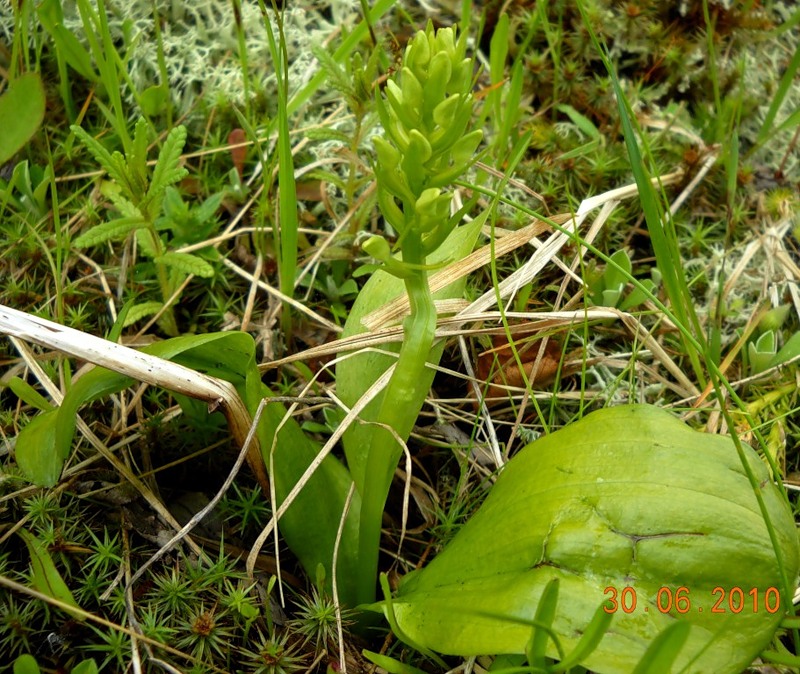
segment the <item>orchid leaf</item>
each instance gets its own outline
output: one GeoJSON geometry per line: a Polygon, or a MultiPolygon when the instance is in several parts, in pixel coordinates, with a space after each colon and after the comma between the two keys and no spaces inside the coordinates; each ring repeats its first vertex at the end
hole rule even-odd
{"type": "MultiPolygon", "coordinates": [[[[746,470],[732,439],[694,431],[662,409],[637,404],[600,410],[527,446],[507,464],[482,507],[427,567],[403,579],[391,606],[400,637],[442,654],[465,656],[498,653],[525,653],[531,636],[530,622],[536,618],[547,584],[559,579],[559,601],[552,625],[566,654],[582,650],[581,635],[592,629],[603,634],[595,648],[582,654],[580,665],[602,674],[628,674],[632,672],[708,672],[738,674],[770,643],[792,600],[784,579],[794,582],[800,565],[800,549],[791,510],[761,459],[747,446],[742,447],[746,470]],[[612,598],[613,620],[610,629],[597,630],[597,607],[612,598]],[[656,647],[663,666],[641,667],[653,654],[656,647]],[[755,496],[753,483],[771,521],[767,525],[755,496]]],[[[547,657],[560,657],[552,644],[547,657]]]]}

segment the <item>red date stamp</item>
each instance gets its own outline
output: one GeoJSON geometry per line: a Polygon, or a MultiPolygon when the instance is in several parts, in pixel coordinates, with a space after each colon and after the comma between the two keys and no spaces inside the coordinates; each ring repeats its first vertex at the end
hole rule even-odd
{"type": "MultiPolygon", "coordinates": [[[[710,613],[734,613],[766,611],[772,615],[780,611],[781,596],[777,587],[769,587],[763,592],[758,588],[744,589],[737,587],[725,588],[721,586],[714,587],[709,596],[704,592],[704,597],[693,603],[693,599],[697,599],[697,589],[693,597],[688,587],[682,586],[675,588],[664,586],[657,591],[653,601],[644,606],[643,611],[648,612],[653,604],[660,613],[671,613],[686,614],[692,611],[701,612],[710,605],[710,613]]],[[[628,586],[620,588],[609,586],[603,590],[607,598],[604,608],[605,613],[615,613],[619,611],[629,614],[637,610],[638,598],[635,588],[628,586]]]]}

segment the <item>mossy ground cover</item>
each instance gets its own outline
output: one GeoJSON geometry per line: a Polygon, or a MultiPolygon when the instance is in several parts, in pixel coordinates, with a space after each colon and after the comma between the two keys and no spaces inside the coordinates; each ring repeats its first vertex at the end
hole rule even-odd
{"type": "MultiPolygon", "coordinates": [[[[409,443],[413,459],[401,462],[384,515],[380,569],[400,576],[434,556],[482,501],[492,473],[515,449],[601,406],[643,401],[686,413],[697,428],[738,434],[772,459],[794,505],[800,484],[797,358],[800,322],[798,188],[800,183],[798,47],[800,16],[791,2],[582,2],[513,3],[471,7],[384,2],[367,28],[361,8],[344,3],[288,3],[278,22],[271,7],[209,0],[195,3],[12,3],[0,8],[0,81],[5,87],[25,73],[40,73],[46,102],[42,125],[0,168],[0,303],[103,337],[120,326],[120,342],[137,347],[173,336],[240,329],[253,335],[265,381],[295,412],[305,431],[324,441],[345,416],[337,401],[330,345],[340,334],[372,259],[361,247],[372,233],[397,240],[380,215],[375,186],[375,135],[383,134],[375,99],[397,67],[408,39],[431,18],[440,27],[463,22],[474,58],[475,125],[484,132],[479,159],[455,189],[473,218],[497,203],[478,242],[486,257],[468,277],[463,303],[441,308],[446,341],[437,376],[409,443]],[[107,173],[72,124],[151,178],[173,127],[186,127],[176,173],[144,225],[128,223],[103,241],[80,238],[103,223],[122,220],[138,189],[107,173]],[[605,44],[637,127],[646,175],[661,178],[654,194],[665,220],[666,245],[660,249],[636,192],[608,195],[636,178],[612,81],[590,36],[592,30],[605,44]],[[710,362],[728,385],[724,420],[710,362]],[[571,213],[582,220],[578,233],[555,239],[571,213]],[[291,154],[296,204],[286,199],[287,151],[291,154]],[[271,52],[264,21],[271,21],[279,47],[271,52]],[[536,220],[537,245],[518,234],[536,220]],[[297,230],[290,233],[286,211],[296,205],[297,230]],[[286,135],[278,133],[284,82],[286,135]],[[469,320],[446,321],[470,302],[469,320]]],[[[305,574],[282,543],[264,545],[252,578],[242,562],[271,515],[270,500],[244,471],[189,544],[177,547],[130,586],[127,582],[173,533],[138,491],[80,433],[56,487],[32,487],[15,463],[15,437],[39,411],[29,391],[8,386],[17,376],[50,400],[68,389],[83,364],[15,339],[0,344],[2,461],[0,576],[14,584],[37,587],[22,528],[40,540],[79,606],[107,623],[79,618],[6,584],[0,590],[0,672],[22,653],[32,653],[43,669],[66,671],[88,657],[105,671],[285,672],[364,667],[363,646],[430,671],[437,666],[393,639],[385,625],[365,635],[340,634],[325,580],[305,574]]],[[[198,405],[157,388],[140,386],[80,409],[97,438],[182,522],[197,512],[220,487],[237,453],[223,422],[198,405]]],[[[792,631],[780,630],[770,651],[790,657],[797,647],[792,631]]],[[[371,328],[398,325],[371,315],[371,328]]],[[[487,669],[489,658],[465,666],[487,669]]]]}

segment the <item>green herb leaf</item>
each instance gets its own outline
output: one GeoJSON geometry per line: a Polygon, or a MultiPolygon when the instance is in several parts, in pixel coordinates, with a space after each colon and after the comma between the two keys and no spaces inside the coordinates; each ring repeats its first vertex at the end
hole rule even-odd
{"type": "Polygon", "coordinates": [[[41,671],[35,658],[29,654],[20,655],[14,662],[13,667],[13,674],[41,674],[41,671]]]}
{"type": "MultiPolygon", "coordinates": [[[[28,548],[31,558],[31,579],[34,589],[63,603],[79,608],[71,592],[58,571],[44,543],[23,528],[16,532],[22,537],[28,548]]],[[[77,621],[84,621],[83,616],[78,613],[71,613],[77,621]]]]}
{"type": "Polygon", "coordinates": [[[204,278],[210,278],[214,276],[214,269],[208,262],[197,256],[185,253],[169,252],[155,258],[156,262],[177,270],[184,274],[192,274],[204,278]]]}
{"type": "Polygon", "coordinates": [[[40,76],[36,73],[27,73],[12,81],[0,98],[0,154],[0,164],[7,162],[32,138],[39,128],[44,117],[45,107],[45,92],[40,76]]]}
{"type": "Polygon", "coordinates": [[[54,409],[53,404],[45,398],[28,383],[16,376],[9,378],[7,385],[17,397],[27,404],[41,411],[48,411],[54,409]]]}
{"type": "Polygon", "coordinates": [[[146,221],[140,217],[125,217],[97,225],[82,234],[73,241],[73,245],[77,248],[85,248],[97,245],[107,241],[122,240],[132,232],[147,225],[146,221]]]}
{"type": "Polygon", "coordinates": [[[183,126],[178,126],[170,131],[159,154],[158,160],[154,169],[147,195],[148,200],[154,200],[161,194],[166,187],[179,181],[187,175],[188,171],[179,165],[187,135],[187,129],[183,126]]]}

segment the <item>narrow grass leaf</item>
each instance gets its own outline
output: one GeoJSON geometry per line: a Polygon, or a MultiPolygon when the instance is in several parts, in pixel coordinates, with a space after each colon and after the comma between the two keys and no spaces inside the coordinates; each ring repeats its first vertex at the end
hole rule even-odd
{"type": "MultiPolygon", "coordinates": [[[[289,125],[288,102],[288,60],[282,22],[282,17],[278,18],[278,32],[279,44],[276,44],[271,24],[265,13],[265,23],[271,55],[277,72],[278,93],[278,143],[277,141],[279,168],[278,175],[279,197],[279,221],[276,226],[280,233],[280,258],[279,262],[280,290],[287,296],[293,296],[298,254],[298,216],[296,186],[289,125]]],[[[288,333],[290,324],[290,315],[289,304],[284,304],[282,317],[284,328],[288,333]]]]}
{"type": "Polygon", "coordinates": [[[60,0],[44,0],[36,6],[37,15],[42,26],[51,37],[56,48],[56,53],[59,59],[63,59],[69,66],[89,82],[94,83],[99,82],[99,77],[92,65],[92,60],[90,54],[79,40],[63,24],[63,14],[60,0]]]}
{"type": "Polygon", "coordinates": [[[800,656],[785,652],[780,652],[772,650],[766,650],[759,655],[768,663],[773,663],[797,669],[800,668],[800,656]]]}
{"type": "Polygon", "coordinates": [[[584,661],[596,650],[609,628],[613,619],[613,613],[609,612],[604,601],[597,609],[592,619],[578,642],[569,654],[550,670],[555,674],[567,671],[574,667],[578,666],[580,662],[584,661]]]}
{"type": "Polygon", "coordinates": [[[688,638],[691,626],[688,622],[678,621],[668,626],[652,641],[634,670],[631,674],[671,674],[672,666],[688,638]]]}
{"type": "Polygon", "coordinates": [[[0,164],[7,162],[33,137],[39,128],[44,117],[45,107],[45,92],[40,76],[36,73],[27,73],[12,81],[0,98],[0,154],[0,164]]]}
{"type": "Polygon", "coordinates": [[[545,587],[536,610],[531,638],[526,648],[526,652],[529,664],[535,668],[544,669],[547,665],[547,648],[550,637],[549,630],[553,624],[558,603],[559,579],[554,577],[545,587]],[[539,625],[546,626],[548,630],[540,629],[539,625]]]}
{"type": "Polygon", "coordinates": [[[503,88],[501,84],[504,78],[508,49],[509,15],[505,12],[500,15],[491,37],[489,54],[490,66],[490,80],[492,88],[487,97],[487,109],[492,111],[496,124],[499,124],[509,113],[508,109],[504,110],[502,104],[502,98],[503,88]]]}
{"type": "MultiPolygon", "coordinates": [[[[767,140],[773,131],[773,126],[778,113],[786,99],[795,79],[797,73],[800,68],[800,42],[796,47],[791,61],[783,73],[779,84],[765,117],[757,138],[756,145],[761,145],[767,140]]],[[[795,111],[792,117],[796,118],[800,115],[800,111],[795,111]]],[[[795,17],[800,17],[800,9],[795,13],[795,17]]]]}
{"type": "MultiPolygon", "coordinates": [[[[23,538],[31,557],[31,578],[34,589],[65,604],[79,608],[79,607],[70,590],[58,571],[44,543],[25,529],[20,529],[17,533],[23,538]]],[[[84,621],[82,614],[72,613],[73,618],[79,621],[84,621]]]]}
{"type": "Polygon", "coordinates": [[[114,130],[126,151],[130,151],[131,141],[127,123],[127,110],[123,108],[120,83],[122,79],[119,75],[116,66],[117,55],[107,20],[107,12],[104,0],[96,0],[96,7],[87,0],[77,0],[77,5],[83,25],[83,33],[89,45],[91,54],[99,72],[99,78],[106,90],[106,95],[110,101],[110,109],[96,98],[95,102],[114,130]],[[98,35],[103,42],[98,41],[98,35]]]}
{"type": "MultiPolygon", "coordinates": [[[[661,203],[652,183],[637,142],[637,135],[633,123],[633,115],[605,46],[600,43],[591,26],[591,22],[585,15],[585,8],[579,3],[580,10],[584,15],[584,23],[610,77],[617,102],[624,139],[633,173],[640,197],[640,201],[656,258],[657,265],[662,274],[662,280],[676,316],[683,325],[691,329],[696,340],[702,340],[703,332],[699,324],[683,272],[683,267],[671,219],[661,203]]],[[[695,374],[701,385],[705,385],[705,377],[693,340],[682,338],[684,350],[690,358],[695,374]]]]}
{"type": "Polygon", "coordinates": [[[21,400],[27,404],[41,411],[51,411],[55,406],[30,385],[30,384],[15,376],[10,378],[7,384],[8,388],[21,400]]]}
{"type": "Polygon", "coordinates": [[[590,138],[599,140],[602,137],[600,132],[591,120],[577,111],[572,106],[565,104],[558,104],[555,108],[567,115],[574,125],[590,138]]]}
{"type": "Polygon", "coordinates": [[[509,142],[516,143],[517,137],[517,131],[522,108],[521,105],[523,85],[523,65],[521,59],[512,66],[509,88],[504,108],[504,112],[500,133],[502,140],[502,147],[505,148],[509,142]]]}
{"type": "Polygon", "coordinates": [[[364,649],[361,654],[369,661],[391,674],[428,674],[423,670],[408,664],[402,662],[392,657],[364,649]]]}

